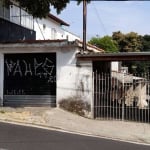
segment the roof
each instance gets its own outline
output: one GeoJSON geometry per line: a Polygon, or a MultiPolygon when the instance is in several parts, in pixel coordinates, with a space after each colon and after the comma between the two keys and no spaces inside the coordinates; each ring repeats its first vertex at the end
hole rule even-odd
{"type": "MultiPolygon", "coordinates": [[[[83,52],[85,56],[86,54],[91,54],[92,53],[92,54],[96,54],[97,55],[97,53],[104,53],[104,50],[93,45],[88,43],[86,43],[86,47],[87,47],[87,49],[86,52],[83,52]],[[87,50],[89,50],[87,51],[87,50]]],[[[82,44],[83,45],[83,42],[79,40],[76,40],[79,46],[83,48],[82,44]]]]}
{"type": "MultiPolygon", "coordinates": [[[[13,46],[13,48],[20,47],[28,48],[29,47],[50,47],[55,49],[60,48],[64,48],[64,49],[68,47],[71,48],[71,47],[75,47],[79,48],[79,51],[82,51],[83,49],[82,42],[78,40],[73,41],[69,41],[65,39],[59,40],[60,39],[56,40],[29,40],[19,41],[1,42],[0,45],[0,49],[4,49],[2,50],[9,48],[11,49],[13,46]]],[[[87,44],[87,48],[85,53],[100,53],[104,52],[103,50],[96,47],[90,44],[87,44]]]]}
{"type": "Polygon", "coordinates": [[[149,61],[150,59],[150,52],[124,52],[120,53],[106,53],[94,54],[96,53],[92,54],[77,54],[77,58],[83,60],[88,61],[86,60],[101,61],[149,61]]]}
{"type": "Polygon", "coordinates": [[[70,26],[70,25],[59,18],[49,13],[48,16],[48,17],[57,22],[61,24],[61,25],[70,26]]]}

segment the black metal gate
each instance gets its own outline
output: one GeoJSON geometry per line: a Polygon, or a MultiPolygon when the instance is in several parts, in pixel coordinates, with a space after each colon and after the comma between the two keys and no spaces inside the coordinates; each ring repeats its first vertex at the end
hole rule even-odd
{"type": "Polygon", "coordinates": [[[5,54],[4,59],[4,105],[17,106],[25,105],[32,106],[39,106],[43,105],[50,106],[55,106],[56,104],[56,53],[25,53],[23,54],[5,54]]]}
{"type": "Polygon", "coordinates": [[[125,74],[116,72],[111,72],[111,74],[102,74],[95,72],[96,73],[93,73],[94,80],[93,78],[94,84],[94,117],[96,118],[103,119],[108,120],[106,119],[127,120],[141,122],[150,122],[150,80],[149,75],[148,73],[143,75],[142,77],[130,75],[125,74]]]}

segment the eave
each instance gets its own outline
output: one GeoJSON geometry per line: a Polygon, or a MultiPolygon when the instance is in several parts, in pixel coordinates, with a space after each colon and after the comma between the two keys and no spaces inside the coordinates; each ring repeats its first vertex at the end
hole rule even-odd
{"type": "Polygon", "coordinates": [[[82,60],[86,61],[90,60],[95,61],[150,61],[150,52],[140,52],[136,53],[132,52],[130,53],[108,53],[92,54],[78,54],[75,56],[79,59],[77,60],[82,60]]]}

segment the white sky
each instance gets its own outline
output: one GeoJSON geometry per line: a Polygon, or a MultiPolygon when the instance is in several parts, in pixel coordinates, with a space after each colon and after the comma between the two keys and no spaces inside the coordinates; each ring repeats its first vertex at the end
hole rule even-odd
{"type": "MultiPolygon", "coordinates": [[[[92,1],[89,5],[88,3],[87,12],[87,37],[88,41],[91,37],[98,36],[102,37],[105,35],[112,35],[112,32],[119,31],[124,32],[122,33],[127,33],[132,31],[142,35],[146,34],[150,34],[150,1],[100,1],[96,0],[98,1],[92,1]]],[[[66,10],[65,8],[58,17],[70,24],[70,27],[66,29],[82,38],[82,28],[83,24],[82,13],[83,9],[81,4],[77,6],[75,1],[71,1],[69,5],[68,3],[66,10]]],[[[53,10],[52,9],[52,14],[56,15],[55,11],[53,10]]]]}

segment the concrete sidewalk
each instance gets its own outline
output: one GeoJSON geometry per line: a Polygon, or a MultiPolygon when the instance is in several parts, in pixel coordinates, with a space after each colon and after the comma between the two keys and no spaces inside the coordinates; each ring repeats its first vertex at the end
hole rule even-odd
{"type": "Polygon", "coordinates": [[[0,121],[8,122],[23,123],[23,124],[36,125],[52,129],[61,130],[76,133],[94,136],[103,137],[120,140],[128,141],[133,142],[137,142],[150,145],[150,124],[138,123],[133,122],[111,121],[94,120],[85,118],[71,113],[63,110],[59,108],[39,107],[34,107],[16,108],[0,107],[0,121]]]}

